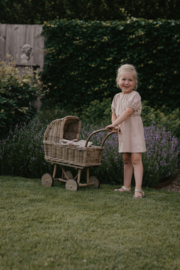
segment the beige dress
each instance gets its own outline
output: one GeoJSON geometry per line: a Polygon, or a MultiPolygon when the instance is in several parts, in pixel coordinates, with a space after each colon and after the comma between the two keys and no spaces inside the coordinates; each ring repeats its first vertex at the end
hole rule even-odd
{"type": "Polygon", "coordinates": [[[117,118],[118,117],[128,108],[132,108],[135,110],[134,111],[124,122],[119,125],[121,129],[122,134],[118,134],[119,144],[119,152],[124,153],[139,153],[146,152],[146,148],[144,136],[144,130],[142,120],[140,115],[141,115],[142,106],[141,102],[141,98],[138,92],[136,91],[132,91],[131,93],[127,94],[120,93],[115,95],[112,104],[111,109],[112,107],[112,112],[116,114],[117,118]]]}

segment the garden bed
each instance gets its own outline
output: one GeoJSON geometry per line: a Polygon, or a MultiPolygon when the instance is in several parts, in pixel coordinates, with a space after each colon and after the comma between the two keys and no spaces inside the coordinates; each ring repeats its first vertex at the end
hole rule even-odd
{"type": "Polygon", "coordinates": [[[164,190],[169,191],[180,192],[180,172],[175,180],[174,180],[168,185],[162,188],[164,190]]]}
{"type": "Polygon", "coordinates": [[[173,176],[172,176],[167,180],[166,181],[159,184],[154,188],[156,189],[160,189],[168,191],[180,192],[180,169],[178,169],[173,176]]]}

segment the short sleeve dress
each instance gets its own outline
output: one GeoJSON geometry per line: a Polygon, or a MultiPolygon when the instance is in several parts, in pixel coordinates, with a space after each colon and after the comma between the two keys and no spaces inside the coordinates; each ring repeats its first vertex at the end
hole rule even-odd
{"type": "Polygon", "coordinates": [[[112,112],[116,114],[117,118],[118,117],[128,108],[132,108],[135,110],[134,111],[124,122],[119,125],[121,129],[121,134],[118,134],[119,144],[119,152],[124,153],[141,153],[146,152],[146,148],[144,134],[144,130],[142,121],[141,116],[142,105],[141,102],[141,98],[138,92],[136,91],[132,91],[131,93],[127,94],[120,93],[115,95],[111,106],[112,112]]]}

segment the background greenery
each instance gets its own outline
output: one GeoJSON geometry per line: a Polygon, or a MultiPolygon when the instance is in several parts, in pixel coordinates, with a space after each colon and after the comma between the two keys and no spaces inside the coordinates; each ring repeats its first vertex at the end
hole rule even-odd
{"type": "Polygon", "coordinates": [[[112,98],[118,91],[115,81],[116,77],[116,72],[119,66],[124,63],[130,63],[136,66],[139,76],[139,85],[138,90],[143,100],[148,100],[149,105],[153,107],[156,105],[161,106],[165,105],[172,108],[176,108],[180,106],[179,92],[180,48],[179,44],[180,40],[180,25],[179,21],[160,20],[154,21],[139,19],[132,19],[125,22],[109,21],[111,22],[87,22],[76,20],[57,20],[50,22],[44,24],[43,33],[46,39],[46,45],[47,53],[42,77],[44,84],[51,83],[50,92],[45,96],[48,105],[49,102],[67,107],[79,109],[85,105],[87,106],[91,101],[96,100],[102,101],[105,98],[112,98]]]}
{"type": "MultiPolygon", "coordinates": [[[[142,101],[142,110],[141,114],[144,126],[146,127],[151,126],[155,122],[157,126],[166,128],[166,130],[171,131],[172,135],[178,137],[180,140],[180,112],[179,108],[174,109],[167,107],[164,104],[162,107],[156,106],[153,107],[149,106],[147,101],[142,101]]],[[[105,98],[101,101],[97,100],[92,100],[88,106],[83,106],[81,111],[74,109],[71,113],[79,117],[83,123],[90,124],[104,123],[104,125],[111,123],[111,106],[112,100],[109,98],[105,98]]],[[[51,114],[57,110],[43,110],[43,114],[38,115],[43,122],[46,119],[53,121],[56,117],[55,113],[51,114]]],[[[58,111],[63,111],[59,109],[58,111]]],[[[58,105],[57,108],[58,110],[58,105]]]]}
{"type": "MultiPolygon", "coordinates": [[[[159,19],[155,20],[136,19],[123,8],[118,8],[118,2],[100,1],[91,1],[87,3],[87,13],[83,13],[82,1],[56,1],[60,5],[66,18],[49,21],[51,13],[53,20],[56,16],[53,10],[53,6],[56,2],[49,3],[44,1],[36,8],[36,3],[30,0],[26,3],[29,8],[28,13],[33,7],[35,11],[44,7],[44,14],[48,7],[47,18],[48,22],[44,22],[43,32],[46,42],[46,56],[44,69],[42,75],[44,85],[50,85],[50,91],[47,91],[43,101],[43,110],[29,125],[21,124],[29,121],[35,113],[34,109],[29,106],[37,98],[38,88],[34,81],[28,77],[19,77],[17,70],[3,62],[1,70],[3,75],[1,81],[0,101],[3,107],[0,112],[1,125],[6,134],[10,128],[18,124],[14,132],[10,132],[8,137],[0,142],[1,171],[16,175],[20,174],[29,177],[41,176],[44,171],[52,170],[51,165],[43,162],[43,150],[42,139],[48,117],[44,123],[45,115],[56,118],[58,109],[53,109],[55,113],[48,109],[49,105],[61,108],[61,116],[65,113],[64,109],[74,115],[78,115],[85,125],[81,132],[81,136],[86,139],[89,132],[97,129],[95,123],[98,123],[98,127],[103,127],[110,122],[110,105],[113,97],[118,91],[115,81],[117,68],[123,63],[130,63],[136,66],[140,78],[138,90],[144,101],[142,114],[144,125],[149,127],[144,130],[149,141],[148,152],[144,160],[145,168],[145,176],[151,183],[144,181],[145,185],[154,185],[172,173],[177,166],[178,142],[173,136],[180,137],[179,126],[179,109],[174,109],[180,106],[178,91],[180,86],[179,81],[179,63],[180,21],[159,19]],[[149,166],[149,157],[159,160],[149,166]],[[98,8],[101,8],[101,17],[96,17],[98,8]],[[70,20],[76,17],[77,13],[83,20],[70,20]],[[121,14],[117,22],[111,14],[117,15],[121,14]],[[22,107],[21,101],[26,101],[26,107],[22,107]],[[158,142],[162,143],[161,147],[157,148],[158,142]],[[158,150],[153,154],[149,153],[155,149],[158,150]],[[95,21],[88,21],[93,18],[99,19],[95,21]],[[155,128],[155,122],[159,123],[155,128]],[[162,161],[159,155],[162,154],[162,161]]],[[[97,172],[102,179],[116,179],[116,175],[112,174],[111,171],[117,171],[117,161],[119,165],[118,175],[122,177],[122,159],[116,156],[114,151],[117,143],[114,139],[114,145],[109,144],[108,154],[102,158],[101,174],[97,172]]],[[[22,13],[25,4],[16,1],[4,13],[18,11],[14,14],[24,20],[24,15],[29,20],[27,15],[22,13]]],[[[144,14],[144,8],[151,10],[151,4],[132,1],[131,8],[132,12],[141,5],[140,14],[144,14]]],[[[170,4],[163,5],[152,1],[154,5],[154,11],[160,7],[165,12],[164,18],[168,17],[166,10],[167,5],[172,12],[170,4]]],[[[3,7],[8,7],[9,0],[0,2],[3,7]]],[[[35,15],[38,21],[42,19],[41,11],[35,15]]],[[[146,13],[145,18],[152,18],[146,13]]],[[[0,138],[6,137],[2,133],[0,138]]],[[[101,139],[96,137],[95,142],[101,139]]],[[[175,0],[173,8],[177,5],[175,0]]],[[[155,19],[158,14],[154,13],[155,19]]],[[[32,21],[34,16],[32,12],[32,21]]]]}
{"type": "MultiPolygon", "coordinates": [[[[179,251],[179,194],[153,190],[145,187],[146,198],[142,200],[132,200],[132,194],[118,194],[111,191],[117,186],[101,185],[101,190],[95,190],[88,188],[83,188],[77,193],[69,192],[65,190],[64,184],[56,182],[54,188],[46,188],[41,186],[39,178],[44,170],[52,171],[51,165],[44,162],[43,156],[42,137],[46,127],[52,120],[62,117],[68,114],[61,105],[57,105],[53,110],[45,109],[30,123],[22,127],[17,126],[14,132],[10,132],[8,137],[0,142],[0,165],[2,170],[2,161],[5,174],[13,173],[17,175],[22,174],[33,177],[37,175],[38,179],[29,179],[0,176],[1,196],[0,226],[0,265],[3,270],[16,269],[103,269],[168,269],[175,270],[180,268],[179,251]]],[[[173,19],[179,19],[179,6],[177,0],[165,1],[123,1],[91,0],[87,1],[57,0],[52,2],[28,0],[23,1],[1,0],[0,5],[0,23],[41,23],[45,20],[51,20],[57,17],[71,19],[78,18],[82,20],[123,20],[131,16],[152,19],[160,18],[173,19]],[[119,9],[120,2],[126,9],[119,9]]],[[[173,101],[170,105],[165,99],[165,104],[174,108],[180,105],[176,100],[177,95],[172,96],[174,87],[178,92],[176,72],[179,68],[178,64],[179,58],[179,33],[178,22],[166,22],[162,28],[161,20],[155,22],[150,32],[155,32],[148,41],[147,35],[140,32],[141,39],[137,34],[138,24],[134,33],[129,32],[131,37],[127,39],[133,54],[133,48],[139,44],[140,51],[145,46],[150,57],[144,54],[145,66],[137,66],[143,80],[141,84],[144,93],[147,89],[145,74],[150,76],[148,87],[155,86],[147,95],[157,93],[157,96],[151,97],[151,101],[158,96],[162,85],[166,85],[166,76],[170,76],[171,87],[165,89],[163,94],[173,101]],[[151,63],[153,50],[154,55],[159,61],[151,63]],[[177,62],[171,70],[171,61],[177,62]],[[166,71],[162,74],[163,66],[166,71]],[[171,74],[167,73],[168,66],[171,74]],[[168,32],[165,34],[166,24],[168,32]],[[156,65],[158,70],[156,75],[156,65]]],[[[98,86],[93,99],[87,100],[87,106],[82,106],[83,111],[82,118],[86,125],[86,132],[94,128],[90,123],[103,121],[103,125],[110,122],[110,113],[111,93],[101,91],[106,84],[106,77],[103,77],[98,86]]],[[[166,106],[159,109],[151,107],[144,102],[142,115],[144,124],[148,126],[157,121],[158,125],[172,131],[172,135],[180,136],[179,109],[171,110],[166,106]]],[[[73,81],[73,69],[67,71],[69,63],[61,72],[56,74],[55,83],[51,89],[56,92],[47,98],[53,100],[57,95],[60,104],[67,103],[56,93],[59,86],[56,77],[63,77],[63,72],[73,81]]],[[[97,60],[96,46],[101,54],[101,41],[108,45],[104,31],[103,36],[96,31],[97,45],[93,40],[92,44],[97,60]]],[[[133,60],[136,65],[143,65],[143,55],[138,63],[139,51],[137,55],[125,54],[121,59],[126,62],[133,60]]],[[[59,37],[54,31],[54,44],[50,44],[49,48],[60,50],[57,45],[59,37]]],[[[115,91],[115,68],[111,73],[112,96],[115,91]]],[[[10,97],[11,91],[5,89],[3,93],[7,103],[12,105],[10,97]]],[[[12,117],[9,104],[6,112],[1,110],[1,124],[4,120],[3,114],[9,114],[9,121],[12,117]]],[[[74,36],[80,49],[84,47],[82,41],[77,39],[78,29],[74,36]]],[[[79,106],[70,110],[75,114],[79,114],[79,106]]],[[[95,91],[89,84],[83,91],[87,93],[86,89],[95,91]]],[[[54,65],[58,73],[58,58],[54,65]]],[[[66,47],[69,41],[67,35],[67,41],[63,41],[66,47]]],[[[117,55],[122,47],[117,48],[117,55]]],[[[48,62],[53,65],[49,56],[48,62]]],[[[75,62],[74,67],[77,73],[77,67],[75,62]]],[[[23,92],[16,89],[18,94],[23,92]]],[[[45,27],[52,27],[47,23],[45,27]]],[[[159,100],[156,104],[163,104],[159,100]]],[[[156,161],[152,156],[154,165],[156,161]]],[[[123,33],[122,37],[128,38],[123,33]]],[[[95,64],[99,64],[95,58],[95,64]]],[[[57,58],[62,55],[56,54],[57,58]]],[[[67,90],[71,89],[68,84],[67,90]]],[[[27,95],[23,98],[28,99],[27,95]]],[[[92,40],[92,36],[88,30],[92,40]]],[[[21,104],[17,108],[21,108],[21,104]]]]}
{"type": "MultiPolygon", "coordinates": [[[[68,112],[57,106],[48,110],[41,110],[37,116],[28,124],[24,124],[16,127],[14,131],[9,133],[9,136],[5,139],[0,141],[0,168],[1,174],[37,178],[41,178],[44,173],[48,173],[52,174],[53,170],[52,165],[44,160],[44,154],[43,137],[46,129],[52,120],[61,118],[68,115],[77,115],[74,113],[68,112]]],[[[165,108],[161,108],[164,112],[155,110],[145,104],[143,107],[143,121],[149,127],[145,127],[145,136],[148,153],[143,154],[144,173],[143,186],[153,187],[159,183],[164,181],[174,173],[178,165],[179,144],[177,139],[174,135],[180,135],[180,121],[176,121],[179,116],[179,111],[175,110],[170,115],[165,108]],[[168,132],[171,128],[173,132],[168,132]]],[[[101,183],[112,183],[123,184],[123,162],[122,157],[118,152],[118,144],[117,135],[111,135],[108,139],[105,144],[101,161],[101,166],[97,168],[91,168],[90,173],[97,176],[101,183]]],[[[104,127],[110,123],[110,114],[103,118],[98,119],[98,115],[104,115],[103,107],[99,110],[93,110],[94,106],[91,107],[97,118],[92,122],[90,111],[85,112],[85,116],[81,115],[80,119],[86,119],[82,121],[81,135],[81,139],[86,140],[93,131],[104,127]]],[[[90,138],[94,145],[101,145],[101,144],[107,132],[102,132],[90,138]]],[[[82,178],[82,182],[86,181],[86,177],[85,170],[83,170],[82,178]]],[[[71,168],[65,168],[72,171],[74,177],[77,173],[71,168]]],[[[93,101],[98,104],[95,108],[101,108],[99,101],[93,101]]],[[[59,166],[57,175],[61,176],[61,170],[59,166]]],[[[106,105],[104,109],[110,108],[110,104],[103,103],[106,105]]]]}
{"type": "Polygon", "coordinates": [[[20,72],[15,66],[15,62],[9,59],[9,63],[4,61],[0,62],[0,139],[5,138],[8,134],[9,130],[15,128],[16,124],[29,122],[36,114],[36,110],[33,106],[33,102],[35,102],[38,97],[42,96],[44,92],[47,87],[43,87],[42,83],[38,74],[34,74],[31,68],[25,68],[23,72],[20,72]]]}
{"type": "Polygon", "coordinates": [[[150,0],[152,1],[144,0],[80,0],[76,1],[72,0],[56,0],[52,1],[44,0],[39,0],[38,3],[34,0],[1,0],[0,5],[0,23],[25,24],[42,24],[46,21],[53,20],[57,18],[65,18],[69,20],[75,19],[86,20],[84,21],[93,20],[101,20],[105,21],[114,20],[124,20],[129,17],[143,18],[148,19],[152,19],[154,20],[158,18],[169,19],[173,19],[177,20],[180,19],[180,9],[179,0],[161,1],[163,0],[150,0]]]}

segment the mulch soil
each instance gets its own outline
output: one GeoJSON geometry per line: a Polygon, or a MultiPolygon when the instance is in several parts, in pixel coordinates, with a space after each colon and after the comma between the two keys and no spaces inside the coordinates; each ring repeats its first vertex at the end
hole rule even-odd
{"type": "Polygon", "coordinates": [[[172,192],[180,192],[180,170],[177,170],[176,172],[171,178],[164,182],[156,186],[155,189],[160,189],[172,192]]]}

